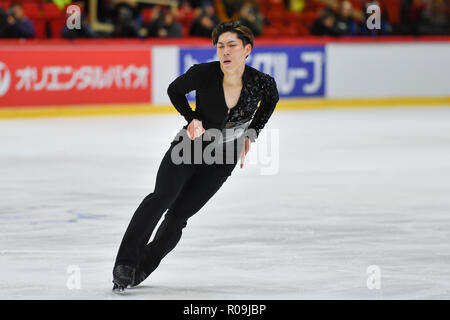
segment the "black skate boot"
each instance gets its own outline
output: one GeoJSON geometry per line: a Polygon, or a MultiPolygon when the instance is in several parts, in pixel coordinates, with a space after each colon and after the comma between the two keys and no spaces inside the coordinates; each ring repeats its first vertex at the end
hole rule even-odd
{"type": "Polygon", "coordinates": [[[149,275],[144,272],[138,268],[137,268],[135,272],[135,275],[133,283],[132,282],[131,287],[134,287],[138,285],[146,279],[149,275]]]}
{"type": "Polygon", "coordinates": [[[125,288],[131,287],[131,286],[135,281],[135,274],[136,270],[134,267],[126,265],[119,265],[115,267],[114,266],[113,275],[113,284],[114,282],[113,290],[114,292],[118,292],[120,293],[124,292],[125,288]]]}

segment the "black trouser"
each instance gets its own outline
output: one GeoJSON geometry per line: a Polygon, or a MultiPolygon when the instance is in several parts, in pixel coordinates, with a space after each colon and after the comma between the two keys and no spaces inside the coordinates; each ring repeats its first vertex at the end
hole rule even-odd
{"type": "Polygon", "coordinates": [[[171,151],[177,142],[172,142],[170,147],[166,152],[158,169],[154,191],[144,198],[134,214],[125,233],[118,252],[115,265],[125,264],[138,267],[148,275],[156,269],[162,260],[178,243],[182,234],[182,229],[186,227],[188,218],[197,213],[220,188],[231,174],[237,163],[239,154],[243,147],[242,139],[233,141],[235,147],[232,164],[207,164],[203,163],[199,164],[174,164],[171,159],[171,151]],[[152,241],[148,242],[163,213],[168,209],[152,241]]]}

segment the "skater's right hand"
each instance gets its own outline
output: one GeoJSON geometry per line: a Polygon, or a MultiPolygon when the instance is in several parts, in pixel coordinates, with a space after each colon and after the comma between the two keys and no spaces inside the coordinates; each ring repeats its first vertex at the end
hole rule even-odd
{"type": "Polygon", "coordinates": [[[187,132],[188,136],[191,140],[193,140],[198,137],[202,135],[205,131],[205,130],[202,125],[202,121],[201,121],[197,119],[193,119],[190,123],[187,128],[187,132]]]}

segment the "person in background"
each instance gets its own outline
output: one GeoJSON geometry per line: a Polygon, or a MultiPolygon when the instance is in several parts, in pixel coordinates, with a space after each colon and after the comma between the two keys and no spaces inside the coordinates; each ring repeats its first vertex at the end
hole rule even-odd
{"type": "Polygon", "coordinates": [[[241,24],[249,28],[253,32],[254,36],[260,36],[263,31],[263,27],[264,19],[262,15],[259,10],[257,3],[253,0],[244,0],[242,6],[239,11],[239,20],[241,24]]]}
{"type": "MultiPolygon", "coordinates": [[[[97,37],[96,33],[91,28],[84,10],[84,3],[79,3],[76,5],[79,5],[81,9],[82,13],[81,14],[81,28],[79,29],[69,29],[66,24],[61,32],[61,36],[68,39],[83,38],[93,38],[97,37]]],[[[68,13],[67,13],[67,17],[68,17],[72,14],[68,13]]]]}
{"type": "Polygon", "coordinates": [[[340,36],[350,36],[359,34],[359,29],[358,24],[353,17],[353,6],[351,2],[347,0],[345,0],[340,3],[339,13],[336,18],[336,27],[337,31],[340,36]]]}
{"type": "Polygon", "coordinates": [[[113,37],[128,38],[132,38],[139,37],[139,31],[141,26],[139,19],[139,11],[137,2],[133,0],[124,0],[120,1],[116,0],[114,4],[112,10],[112,19],[114,26],[114,30],[112,34],[113,37]]]}
{"type": "Polygon", "coordinates": [[[7,36],[6,31],[7,31],[6,29],[8,24],[7,19],[7,15],[6,11],[1,8],[0,9],[0,38],[4,38],[7,36]]]}
{"type": "Polygon", "coordinates": [[[33,22],[24,15],[24,11],[22,5],[19,3],[13,3],[10,8],[7,12],[7,20],[8,24],[6,28],[6,33],[7,37],[14,38],[35,38],[35,30],[33,22]]]}
{"type": "MultiPolygon", "coordinates": [[[[202,8],[206,6],[210,6],[214,7],[214,0],[186,0],[190,5],[191,7],[196,9],[198,8],[202,8]]],[[[183,1],[178,1],[181,2],[183,1]]]]}
{"type": "Polygon", "coordinates": [[[336,18],[334,13],[331,8],[324,8],[319,14],[318,18],[314,22],[312,26],[310,31],[312,35],[319,36],[337,36],[339,35],[338,31],[336,27],[336,18]]]}
{"type": "Polygon", "coordinates": [[[182,37],[182,29],[180,24],[175,21],[175,16],[173,12],[169,10],[163,10],[160,6],[156,6],[153,13],[154,15],[147,28],[147,34],[149,37],[168,38],[177,38],[182,37]]]}
{"type": "Polygon", "coordinates": [[[424,8],[421,12],[419,16],[417,27],[418,33],[421,35],[441,35],[450,34],[449,23],[449,18],[446,12],[447,8],[445,7],[449,4],[446,4],[445,0],[425,0],[424,3],[424,8]]]}
{"type": "Polygon", "coordinates": [[[366,36],[388,35],[392,33],[392,27],[387,19],[388,15],[387,14],[386,8],[376,1],[366,1],[365,5],[363,10],[364,16],[360,24],[361,35],[366,36]],[[369,29],[367,26],[367,21],[371,15],[371,13],[367,13],[367,8],[372,5],[376,5],[381,8],[380,27],[379,29],[369,29]]]}
{"type": "Polygon", "coordinates": [[[207,37],[211,37],[212,32],[216,25],[220,24],[220,20],[215,14],[213,6],[208,4],[201,8],[197,8],[198,14],[191,26],[189,34],[190,36],[207,37]]]}
{"type": "MultiPolygon", "coordinates": [[[[181,0],[177,8],[177,17],[181,18],[188,12],[192,12],[194,9],[190,2],[186,0],[181,0]]],[[[155,7],[154,5],[153,7],[155,7]]]]}

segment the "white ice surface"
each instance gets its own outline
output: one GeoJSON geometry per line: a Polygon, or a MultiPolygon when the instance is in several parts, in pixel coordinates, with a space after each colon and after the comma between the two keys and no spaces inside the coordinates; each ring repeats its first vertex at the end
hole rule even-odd
{"type": "Polygon", "coordinates": [[[178,115],[0,120],[0,299],[436,299],[450,299],[450,108],[430,106],[426,108],[404,108],[349,110],[287,111],[275,112],[264,130],[278,129],[280,138],[279,171],[273,175],[260,175],[261,164],[250,164],[241,169],[237,167],[222,189],[189,221],[179,244],[162,262],[158,269],[139,287],[120,297],[111,292],[111,271],[120,240],[131,217],[141,200],[153,190],[156,171],[169,142],[185,121],[178,115]],[[380,267],[382,288],[370,290],[367,286],[367,268],[372,264],[380,267]],[[78,265],[81,272],[81,289],[68,290],[69,265],[78,265]]]}

